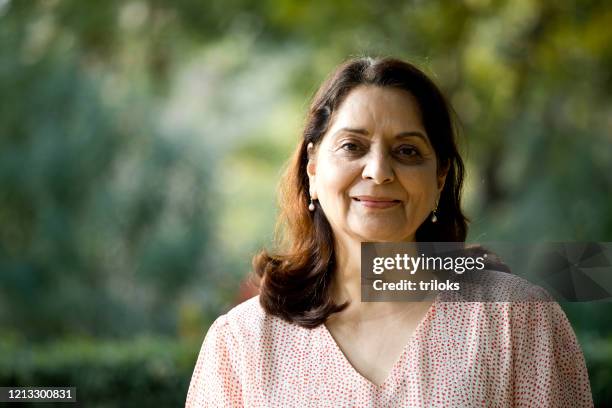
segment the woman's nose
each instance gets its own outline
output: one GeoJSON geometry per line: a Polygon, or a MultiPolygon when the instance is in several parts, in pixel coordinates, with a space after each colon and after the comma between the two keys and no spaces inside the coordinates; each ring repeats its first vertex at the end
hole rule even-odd
{"type": "Polygon", "coordinates": [[[366,163],[362,175],[363,179],[370,179],[379,184],[388,183],[394,181],[394,172],[387,154],[383,152],[371,152],[371,154],[366,157],[367,162],[366,163]]]}

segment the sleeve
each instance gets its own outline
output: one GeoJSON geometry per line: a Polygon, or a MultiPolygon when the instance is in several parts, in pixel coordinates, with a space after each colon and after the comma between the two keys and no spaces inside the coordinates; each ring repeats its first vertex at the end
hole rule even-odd
{"type": "Polygon", "coordinates": [[[593,407],[593,403],[588,374],[583,354],[574,332],[565,314],[558,303],[554,301],[538,301],[534,302],[517,303],[513,305],[512,327],[513,361],[513,402],[515,407],[593,407]]]}
{"type": "Polygon", "coordinates": [[[222,315],[213,322],[208,331],[203,342],[192,376],[186,400],[186,408],[205,407],[236,407],[243,406],[242,399],[242,390],[236,366],[236,361],[233,357],[237,351],[237,343],[230,330],[226,315],[222,315]]]}

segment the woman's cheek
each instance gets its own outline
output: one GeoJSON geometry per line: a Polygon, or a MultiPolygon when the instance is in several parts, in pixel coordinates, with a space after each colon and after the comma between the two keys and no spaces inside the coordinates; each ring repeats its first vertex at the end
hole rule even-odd
{"type": "Polygon", "coordinates": [[[422,167],[414,167],[406,169],[402,172],[401,180],[404,187],[409,195],[421,195],[426,197],[435,193],[437,185],[437,178],[435,174],[435,169],[431,166],[424,166],[422,167]]]}
{"type": "Polygon", "coordinates": [[[356,174],[358,174],[358,166],[352,164],[348,164],[333,163],[328,169],[325,173],[326,177],[326,184],[332,186],[338,190],[348,188],[352,179],[354,179],[356,174]]]}

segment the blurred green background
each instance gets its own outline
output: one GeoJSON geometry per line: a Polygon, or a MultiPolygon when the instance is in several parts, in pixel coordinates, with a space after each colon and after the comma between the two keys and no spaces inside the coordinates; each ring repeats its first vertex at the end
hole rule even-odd
{"type": "MultiPolygon", "coordinates": [[[[462,121],[461,147],[468,165],[464,207],[472,221],[469,241],[612,241],[612,7],[609,1],[522,0],[404,1],[187,0],[163,1],[0,0],[0,386],[78,386],[77,396],[89,406],[182,406],[198,350],[212,320],[246,297],[239,288],[250,268],[251,255],[271,242],[276,211],[275,192],[282,166],[297,142],[310,97],[330,70],[349,56],[393,55],[419,64],[444,89],[462,121]]],[[[612,402],[612,304],[563,304],[584,349],[597,406],[612,402]]]]}

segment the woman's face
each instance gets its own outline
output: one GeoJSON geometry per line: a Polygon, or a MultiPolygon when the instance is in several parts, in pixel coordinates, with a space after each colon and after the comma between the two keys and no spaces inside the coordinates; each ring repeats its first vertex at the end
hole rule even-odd
{"type": "Polygon", "coordinates": [[[421,120],[421,115],[417,101],[409,92],[396,88],[360,85],[352,90],[332,116],[331,125],[319,144],[312,150],[307,169],[310,181],[310,193],[312,198],[318,200],[336,236],[341,235],[360,241],[414,241],[417,228],[424,222],[434,208],[445,181],[446,171],[438,176],[436,156],[421,120]]]}

